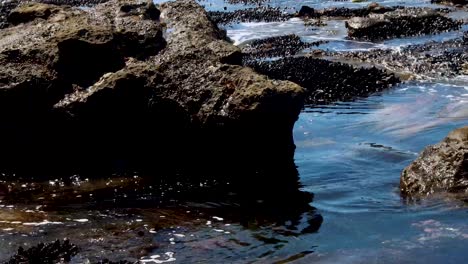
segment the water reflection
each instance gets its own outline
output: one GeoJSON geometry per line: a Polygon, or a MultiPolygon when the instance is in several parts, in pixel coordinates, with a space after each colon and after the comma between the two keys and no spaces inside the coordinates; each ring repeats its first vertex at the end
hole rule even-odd
{"type": "Polygon", "coordinates": [[[19,245],[28,248],[40,242],[48,242],[68,237],[80,250],[71,263],[95,262],[106,259],[135,261],[142,258],[148,263],[152,260],[189,262],[200,261],[240,263],[250,260],[299,258],[312,252],[315,246],[312,241],[295,245],[300,237],[312,235],[319,229],[323,220],[311,205],[313,195],[300,190],[297,171],[293,163],[282,167],[272,165],[268,170],[249,170],[235,167],[231,172],[222,171],[207,173],[202,177],[189,177],[192,175],[135,175],[117,176],[95,179],[86,179],[76,176],[42,182],[28,181],[6,176],[2,177],[2,185],[8,189],[0,204],[0,243],[6,246],[0,248],[0,260],[7,260],[16,250],[19,245]]]}

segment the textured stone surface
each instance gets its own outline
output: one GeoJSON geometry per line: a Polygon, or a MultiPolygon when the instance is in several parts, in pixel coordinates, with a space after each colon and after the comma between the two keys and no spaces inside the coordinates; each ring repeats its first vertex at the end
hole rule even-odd
{"type": "Polygon", "coordinates": [[[356,67],[347,64],[309,57],[288,57],[277,60],[271,61],[252,61],[247,64],[259,72],[275,79],[288,80],[299,84],[306,89],[306,104],[321,104],[349,100],[361,96],[367,96],[375,92],[380,91],[400,82],[398,78],[391,74],[374,67],[370,68],[356,67]]]}
{"type": "Polygon", "coordinates": [[[435,145],[427,147],[416,160],[403,171],[401,177],[400,186],[402,194],[406,196],[425,196],[439,192],[468,193],[468,126],[454,130],[441,142],[435,145]]]}
{"type": "Polygon", "coordinates": [[[437,33],[446,31],[459,29],[460,23],[444,16],[440,13],[428,8],[407,8],[405,9],[400,9],[382,14],[371,14],[366,17],[354,17],[346,22],[346,26],[348,29],[348,36],[353,39],[372,40],[380,40],[398,37],[437,33]]]}
{"type": "Polygon", "coordinates": [[[11,170],[27,170],[98,171],[99,167],[112,170],[138,170],[142,168],[174,167],[181,168],[187,163],[202,167],[212,163],[218,165],[242,160],[252,164],[261,164],[260,159],[267,163],[273,159],[292,162],[294,147],[291,131],[303,104],[303,88],[290,82],[270,80],[241,65],[242,57],[240,50],[227,41],[226,34],[211,21],[202,7],[193,1],[179,1],[163,4],[158,8],[150,1],[126,0],[114,0],[84,10],[71,7],[42,4],[21,4],[12,13],[14,24],[0,31],[0,61],[5,67],[0,68],[0,117],[3,127],[0,137],[4,138],[5,162],[11,170]]]}

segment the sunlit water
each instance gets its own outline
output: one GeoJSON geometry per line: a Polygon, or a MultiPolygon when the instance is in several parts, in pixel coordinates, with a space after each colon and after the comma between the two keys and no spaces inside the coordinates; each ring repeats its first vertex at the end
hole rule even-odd
{"type": "Polygon", "coordinates": [[[323,253],[322,257],[312,259],[323,259],[327,263],[380,263],[384,261],[395,263],[462,263],[467,253],[462,245],[468,238],[468,225],[465,221],[468,211],[463,204],[440,199],[427,200],[418,204],[406,204],[399,196],[399,176],[403,168],[409,164],[426,145],[438,142],[452,129],[468,124],[468,86],[428,83],[409,83],[383,93],[349,103],[339,103],[332,106],[308,108],[301,115],[295,129],[295,136],[297,147],[296,160],[305,190],[315,193],[314,205],[324,217],[324,223],[315,239],[318,245],[317,251],[323,253]]]}
{"type": "MultiPolygon", "coordinates": [[[[200,182],[196,186],[162,185],[154,182],[148,183],[140,177],[88,180],[77,177],[67,183],[58,180],[37,184],[27,180],[15,182],[15,189],[24,189],[27,195],[0,204],[0,261],[5,260],[20,246],[29,247],[41,242],[68,237],[80,247],[80,253],[73,259],[73,263],[91,263],[107,258],[114,260],[140,260],[145,263],[223,263],[465,263],[468,256],[465,245],[468,241],[468,210],[465,204],[456,200],[436,197],[415,203],[408,203],[399,196],[399,172],[413,160],[424,147],[439,141],[455,128],[468,124],[468,76],[461,76],[450,80],[406,83],[366,98],[324,106],[305,107],[294,128],[294,136],[297,147],[295,158],[302,190],[315,195],[311,210],[285,214],[286,221],[280,222],[273,216],[242,208],[238,203],[210,196],[210,201],[185,201],[181,204],[169,198],[187,190],[200,189],[202,194],[206,187],[216,183],[200,182]],[[316,214],[323,216],[323,223],[317,233],[307,231],[308,223],[317,219],[316,214]]],[[[325,27],[308,27],[298,18],[286,22],[272,23],[243,23],[226,27],[229,36],[239,45],[253,39],[295,33],[306,41],[331,40],[319,48],[335,50],[356,50],[374,48],[397,48],[405,45],[445,40],[462,36],[460,31],[434,35],[391,40],[380,43],[359,42],[346,40],[344,21],[328,21],[325,27]]],[[[316,7],[342,6],[355,7],[369,3],[318,1],[271,1],[270,5],[296,8],[307,4],[316,7]]],[[[211,10],[221,10],[225,5],[230,10],[243,7],[217,0],[203,3],[211,10]]],[[[389,5],[402,4],[416,6],[432,6],[426,1],[377,1],[389,5]]],[[[278,191],[277,196],[293,206],[301,201],[278,191]]],[[[276,212],[280,217],[286,210],[279,205],[276,212]]]]}

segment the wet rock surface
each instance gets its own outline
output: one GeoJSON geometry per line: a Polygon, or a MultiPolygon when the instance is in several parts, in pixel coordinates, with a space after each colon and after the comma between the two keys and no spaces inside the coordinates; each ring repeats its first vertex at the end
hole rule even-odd
{"type": "Polygon", "coordinates": [[[285,21],[293,17],[293,14],[288,13],[279,8],[270,7],[266,6],[259,6],[261,7],[253,8],[243,9],[230,12],[212,11],[208,12],[209,16],[214,23],[222,25],[225,25],[242,22],[266,22],[285,21]]]}
{"type": "Polygon", "coordinates": [[[34,3],[38,3],[58,5],[81,6],[92,6],[109,1],[110,0],[5,0],[0,2],[0,29],[4,28],[9,26],[8,17],[11,11],[21,4],[34,3]]]}
{"type": "Polygon", "coordinates": [[[294,149],[292,128],[302,106],[303,88],[290,82],[272,81],[248,68],[240,66],[242,58],[240,50],[229,43],[223,31],[217,28],[198,4],[188,1],[163,4],[161,18],[169,30],[165,39],[159,18],[160,12],[151,1],[108,1],[89,10],[43,4],[23,4],[12,12],[18,25],[0,31],[0,60],[3,66],[0,71],[1,103],[2,137],[10,139],[5,144],[5,166],[7,170],[20,171],[29,167],[35,170],[87,170],[97,172],[99,167],[115,169],[165,166],[169,168],[175,163],[203,164],[210,156],[201,157],[196,153],[203,149],[222,164],[232,160],[219,154],[224,148],[234,159],[238,150],[257,148],[250,155],[262,157],[261,152],[270,153],[274,159],[291,161],[294,149]],[[283,141],[279,146],[271,142],[283,141]],[[61,147],[65,141],[68,148],[61,147]],[[26,162],[32,166],[19,165],[26,162]]]}
{"type": "Polygon", "coordinates": [[[52,243],[41,243],[36,246],[30,248],[26,250],[21,247],[17,250],[19,251],[8,261],[4,262],[9,264],[30,263],[48,263],[69,262],[73,256],[77,254],[78,248],[74,245],[69,242],[69,240],[64,240],[63,243],[58,240],[52,243]]]}
{"type": "Polygon", "coordinates": [[[394,11],[397,9],[401,9],[405,8],[400,6],[390,7],[386,6],[382,6],[376,3],[370,3],[367,7],[359,8],[348,8],[344,7],[334,8],[330,8],[318,10],[307,6],[302,6],[297,15],[300,17],[308,18],[331,17],[345,18],[358,17],[362,17],[367,16],[370,14],[382,14],[387,12],[394,11]]]}
{"type": "Polygon", "coordinates": [[[467,194],[468,190],[468,127],[463,127],[453,131],[441,142],[433,146],[429,146],[420,154],[419,158],[406,168],[401,175],[400,188],[403,195],[409,197],[422,197],[440,192],[461,193],[467,194]]]}
{"type": "Polygon", "coordinates": [[[246,61],[254,59],[264,58],[271,57],[282,57],[295,55],[305,49],[323,44],[328,41],[320,41],[309,43],[303,42],[299,36],[293,34],[291,35],[282,36],[276,37],[272,37],[264,39],[255,40],[246,44],[242,46],[242,51],[244,55],[243,59],[246,61]]]}
{"type": "Polygon", "coordinates": [[[468,5],[468,1],[466,0],[431,0],[432,3],[442,4],[446,4],[458,6],[463,6],[468,5]]]}
{"type": "Polygon", "coordinates": [[[260,6],[266,3],[268,3],[272,1],[270,0],[226,0],[224,1],[230,4],[237,4],[252,5],[256,5],[260,6]]]}
{"type": "Polygon", "coordinates": [[[15,1],[11,0],[13,1],[4,1],[0,2],[0,30],[9,26],[8,17],[11,11],[17,7],[19,3],[19,1],[15,1]]]}
{"type": "Polygon", "coordinates": [[[251,61],[246,64],[257,71],[274,79],[287,80],[292,81],[301,85],[306,89],[306,104],[318,104],[329,103],[335,101],[343,101],[352,99],[361,96],[367,96],[375,92],[381,91],[399,82],[398,78],[391,74],[373,67],[371,68],[361,68],[352,66],[347,64],[309,57],[290,57],[272,61],[251,61]]]}
{"type": "Polygon", "coordinates": [[[34,0],[31,2],[38,2],[47,4],[60,5],[83,6],[92,6],[110,1],[108,0],[34,0]]]}
{"type": "Polygon", "coordinates": [[[419,35],[426,34],[432,34],[452,30],[456,30],[460,28],[461,23],[444,16],[440,13],[428,8],[407,8],[381,14],[372,14],[366,17],[353,17],[345,23],[348,30],[348,36],[353,39],[376,41],[398,37],[419,35]]]}

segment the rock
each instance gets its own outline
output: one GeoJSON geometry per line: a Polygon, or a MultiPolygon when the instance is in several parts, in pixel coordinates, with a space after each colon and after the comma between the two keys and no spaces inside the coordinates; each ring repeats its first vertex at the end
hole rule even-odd
{"type": "Polygon", "coordinates": [[[9,15],[12,10],[16,8],[19,4],[19,1],[15,0],[10,0],[12,1],[1,1],[0,4],[0,29],[2,29],[7,27],[10,25],[8,21],[7,20],[9,15]]]}
{"type": "Polygon", "coordinates": [[[462,64],[461,71],[462,74],[467,75],[468,75],[468,62],[464,62],[466,63],[462,64]]]}
{"type": "Polygon", "coordinates": [[[271,61],[251,61],[247,65],[253,68],[257,71],[274,79],[287,80],[294,82],[302,86],[306,89],[306,104],[321,104],[349,100],[361,96],[366,96],[389,87],[400,81],[394,75],[375,68],[359,68],[346,64],[308,57],[288,57],[277,60],[271,61]]]}
{"type": "Polygon", "coordinates": [[[260,58],[275,57],[282,57],[295,55],[305,49],[325,43],[327,41],[320,41],[309,43],[303,42],[299,36],[293,34],[283,36],[273,37],[262,39],[252,41],[242,46],[242,51],[244,55],[244,60],[248,60],[260,58]]]}
{"type": "Polygon", "coordinates": [[[224,25],[235,23],[244,22],[268,22],[285,21],[293,17],[293,14],[289,14],[285,12],[279,8],[269,7],[262,7],[251,8],[238,10],[230,12],[210,11],[208,14],[212,21],[217,24],[224,25]]]}
{"type": "Polygon", "coordinates": [[[153,170],[164,168],[169,170],[198,167],[205,172],[208,168],[236,164],[261,166],[273,161],[292,163],[294,148],[292,129],[302,107],[304,91],[300,86],[286,81],[274,81],[241,65],[242,55],[239,49],[228,42],[225,31],[219,29],[208,17],[203,8],[193,1],[178,1],[160,5],[161,14],[151,1],[125,0],[113,0],[86,10],[63,6],[36,5],[36,9],[54,9],[46,19],[40,12],[33,12],[26,22],[0,31],[0,60],[3,66],[0,70],[0,120],[3,125],[0,136],[6,140],[2,157],[9,170],[20,173],[87,173],[96,174],[113,172],[153,170]],[[164,40],[158,15],[168,30],[164,40]]]}
{"type": "Polygon", "coordinates": [[[298,11],[298,16],[301,17],[308,17],[312,18],[317,16],[316,12],[315,14],[315,9],[308,6],[302,6],[299,12],[298,11]]]}
{"type": "Polygon", "coordinates": [[[47,20],[50,16],[60,11],[60,9],[55,6],[51,5],[36,3],[28,3],[22,5],[11,12],[8,17],[8,21],[13,25],[15,25],[32,21],[36,19],[43,19],[47,20]]]}
{"type": "Polygon", "coordinates": [[[47,4],[60,5],[80,6],[92,6],[110,1],[108,0],[34,0],[34,2],[38,2],[47,4]]]}
{"type": "Polygon", "coordinates": [[[382,6],[375,2],[370,4],[366,7],[360,8],[353,8],[339,7],[329,8],[321,10],[316,10],[313,8],[306,6],[302,6],[300,10],[296,16],[308,18],[333,17],[344,18],[359,17],[363,17],[373,13],[377,14],[381,14],[403,8],[405,8],[400,6],[390,7],[382,6]]]}
{"type": "Polygon", "coordinates": [[[255,5],[260,6],[266,2],[268,2],[271,0],[226,0],[227,3],[232,4],[238,4],[251,5],[255,5]]]}
{"type": "Polygon", "coordinates": [[[74,245],[69,242],[69,240],[64,240],[63,243],[57,240],[53,243],[41,243],[36,246],[30,248],[26,250],[20,247],[15,255],[10,258],[11,259],[5,263],[11,264],[28,263],[56,263],[64,261],[69,262],[73,256],[77,254],[78,248],[74,245]]]}
{"type": "MultiPolygon", "coordinates": [[[[9,16],[11,11],[16,8],[19,4],[23,3],[27,4],[29,2],[34,3],[38,3],[58,5],[79,6],[93,6],[97,4],[106,2],[109,0],[36,0],[32,1],[10,0],[4,0],[0,2],[0,29],[10,26],[10,24],[7,20],[8,16],[9,16]]],[[[43,14],[46,15],[48,14],[43,14]]]]}
{"type": "Polygon", "coordinates": [[[425,196],[439,192],[462,193],[468,193],[468,125],[453,131],[441,142],[435,145],[427,147],[416,160],[403,171],[401,175],[400,186],[401,192],[404,196],[411,197],[425,196]]]}
{"type": "Polygon", "coordinates": [[[123,1],[114,1],[95,9],[93,13],[65,6],[61,7],[36,3],[21,5],[12,11],[14,21],[22,21],[18,26],[6,28],[0,31],[0,61],[3,66],[0,70],[0,118],[2,125],[0,136],[5,139],[4,146],[5,151],[11,151],[6,156],[4,164],[14,170],[19,167],[20,160],[40,163],[37,155],[47,149],[61,146],[54,139],[64,125],[52,118],[53,106],[67,94],[86,87],[94,83],[105,73],[119,70],[125,66],[125,58],[133,56],[141,58],[158,53],[166,44],[162,36],[162,28],[158,20],[147,16],[147,12],[154,13],[154,4],[148,4],[132,14],[119,11],[123,1]],[[50,14],[44,17],[44,13],[50,14]]]}
{"type": "Polygon", "coordinates": [[[382,14],[371,14],[366,17],[353,17],[345,23],[348,30],[348,36],[353,39],[368,40],[373,41],[399,37],[427,34],[432,34],[452,30],[456,30],[460,28],[460,23],[442,15],[442,14],[431,9],[412,8],[400,9],[382,14]]]}
{"type": "Polygon", "coordinates": [[[463,6],[468,4],[468,1],[466,0],[431,0],[431,3],[441,4],[445,4],[459,6],[463,6]]]}

